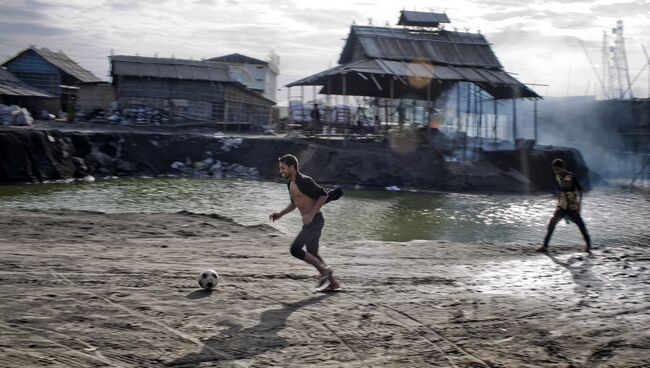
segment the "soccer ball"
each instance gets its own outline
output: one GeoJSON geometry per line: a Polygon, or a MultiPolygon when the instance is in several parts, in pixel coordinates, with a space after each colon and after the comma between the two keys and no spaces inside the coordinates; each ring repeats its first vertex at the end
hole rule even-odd
{"type": "Polygon", "coordinates": [[[198,279],[198,283],[202,289],[210,290],[216,287],[219,281],[219,275],[213,270],[205,270],[200,273],[198,279]]]}

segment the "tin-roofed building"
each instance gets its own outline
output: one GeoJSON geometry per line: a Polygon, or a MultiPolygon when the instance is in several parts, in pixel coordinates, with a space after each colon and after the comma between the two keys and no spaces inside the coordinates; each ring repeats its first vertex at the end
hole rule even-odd
{"type": "MultiPolygon", "coordinates": [[[[286,86],[321,86],[317,93],[325,95],[362,96],[375,97],[374,115],[377,120],[381,111],[385,122],[399,113],[400,117],[406,105],[403,100],[410,100],[407,105],[413,109],[412,122],[419,111],[423,112],[420,122],[433,125],[434,107],[443,107],[437,103],[442,96],[447,100],[457,98],[453,111],[441,115],[455,118],[453,125],[467,132],[469,120],[476,121],[475,134],[481,134],[486,125],[481,126],[481,112],[472,110],[478,105],[482,107],[485,101],[493,101],[495,110],[498,100],[529,98],[536,99],[540,96],[505,70],[492,50],[490,44],[482,34],[444,30],[444,23],[450,23],[446,14],[427,12],[401,11],[398,24],[404,26],[400,28],[352,25],[339,59],[339,65],[291,83],[286,86]]],[[[515,121],[511,126],[515,138],[517,137],[515,121]]],[[[491,116],[496,125],[496,111],[491,116]]]]}
{"type": "Polygon", "coordinates": [[[75,97],[78,83],[98,82],[101,80],[71,59],[61,51],[56,52],[45,48],[30,46],[4,62],[3,66],[22,81],[35,88],[44,91],[60,100],[59,109],[66,112],[71,112],[75,97]]]}
{"type": "Polygon", "coordinates": [[[140,104],[167,111],[177,121],[201,121],[208,122],[265,125],[269,123],[274,102],[264,97],[259,93],[246,87],[232,78],[227,65],[218,62],[116,55],[110,56],[111,74],[116,91],[116,96],[121,105],[140,104]]]}
{"type": "Polygon", "coordinates": [[[58,104],[56,97],[46,92],[33,87],[22,81],[6,69],[0,66],[0,104],[9,105],[16,105],[27,108],[34,115],[38,116],[40,109],[57,108],[58,104]]]}
{"type": "MultiPolygon", "coordinates": [[[[353,25],[339,60],[340,65],[289,84],[288,86],[309,85],[323,85],[322,93],[400,98],[405,95],[416,96],[426,99],[428,94],[434,98],[458,82],[473,82],[496,98],[503,99],[540,96],[506,72],[483,35],[464,32],[437,30],[415,30],[407,28],[396,28],[353,25]],[[408,82],[416,79],[422,79],[423,84],[408,82]],[[342,75],[346,75],[344,87],[342,75]]],[[[418,22],[410,20],[404,24],[438,24],[438,22],[418,22]]]]}
{"type": "Polygon", "coordinates": [[[277,77],[279,73],[279,59],[274,53],[269,61],[265,61],[237,53],[206,59],[210,61],[223,63],[229,66],[231,77],[249,88],[257,91],[270,100],[277,101],[277,77]]]}

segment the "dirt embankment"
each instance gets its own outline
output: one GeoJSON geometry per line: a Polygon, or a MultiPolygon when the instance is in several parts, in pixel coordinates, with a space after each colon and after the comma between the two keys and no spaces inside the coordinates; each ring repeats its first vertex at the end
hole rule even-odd
{"type": "Polygon", "coordinates": [[[555,187],[549,168],[553,158],[563,157],[588,189],[588,171],[578,151],[568,148],[504,150],[479,153],[479,159],[466,163],[446,161],[441,152],[434,146],[419,146],[407,140],[397,140],[386,143],[333,140],[315,140],[277,136],[226,135],[205,130],[148,130],[122,127],[77,125],[47,126],[40,125],[35,127],[0,128],[0,182],[34,182],[89,177],[177,175],[175,176],[251,176],[265,178],[277,177],[277,157],[287,153],[297,154],[303,168],[320,182],[348,186],[382,187],[393,186],[459,192],[525,192],[552,191],[555,187]]]}
{"type": "Polygon", "coordinates": [[[320,253],[335,270],[346,291],[330,294],[314,294],[315,270],[288,255],[291,236],[276,233],[267,226],[244,227],[221,217],[190,214],[108,214],[68,211],[0,210],[0,366],[5,367],[208,367],[558,367],[647,367],[650,354],[649,274],[650,260],[645,249],[614,245],[597,246],[592,256],[562,245],[553,246],[549,255],[537,254],[532,245],[462,244],[437,241],[331,243],[323,239],[320,253]],[[200,269],[216,268],[222,279],[214,293],[199,290],[195,279],[200,269]]]}

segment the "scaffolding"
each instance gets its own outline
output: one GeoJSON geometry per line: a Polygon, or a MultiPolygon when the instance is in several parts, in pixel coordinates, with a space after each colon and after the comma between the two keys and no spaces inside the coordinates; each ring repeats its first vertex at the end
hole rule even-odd
{"type": "MultiPolygon", "coordinates": [[[[603,78],[608,81],[608,91],[607,95],[611,98],[625,99],[626,98],[634,98],[631,87],[632,83],[630,79],[627,56],[625,46],[624,29],[622,20],[618,20],[615,28],[611,29],[614,36],[614,46],[609,47],[609,51],[610,57],[607,64],[608,78],[603,78]]],[[[604,47],[608,47],[605,43],[604,47]]]]}

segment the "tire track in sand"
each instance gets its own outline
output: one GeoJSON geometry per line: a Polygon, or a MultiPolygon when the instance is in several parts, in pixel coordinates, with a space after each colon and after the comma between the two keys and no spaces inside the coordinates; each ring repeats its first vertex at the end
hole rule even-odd
{"type": "MultiPolygon", "coordinates": [[[[362,366],[369,367],[373,367],[366,362],[365,362],[355,350],[341,337],[330,327],[325,323],[306,313],[301,311],[298,311],[313,321],[316,322],[329,331],[329,333],[345,347],[355,358],[362,366]]],[[[262,293],[252,290],[247,290],[241,287],[236,285],[231,285],[243,291],[253,293],[286,307],[290,307],[290,304],[278,299],[274,298],[262,293]]]]}
{"type": "MultiPolygon", "coordinates": [[[[345,295],[349,295],[353,298],[367,302],[363,304],[352,301],[349,301],[353,304],[364,307],[370,304],[383,308],[408,320],[423,328],[436,336],[454,349],[485,368],[492,368],[493,365],[477,357],[449,339],[444,336],[440,333],[411,315],[398,309],[357,296],[352,293],[344,291],[345,295]]],[[[424,340],[431,344],[436,350],[442,354],[452,367],[457,368],[457,366],[453,360],[438,344],[427,337],[422,332],[408,326],[408,324],[386,312],[380,312],[385,316],[401,325],[411,332],[416,333],[424,340]]]]}
{"type": "Polygon", "coordinates": [[[103,300],[109,304],[128,313],[140,318],[147,322],[156,325],[181,338],[197,345],[202,349],[204,349],[231,361],[239,366],[245,366],[235,360],[236,359],[230,354],[222,350],[219,350],[205,344],[195,337],[183,332],[145,315],[133,309],[116,302],[106,297],[102,296],[80,287],[61,274],[51,270],[50,272],[55,278],[64,283],[75,288],[85,294],[90,295],[103,300]]]}

